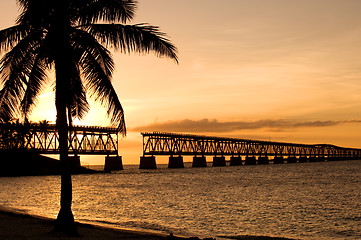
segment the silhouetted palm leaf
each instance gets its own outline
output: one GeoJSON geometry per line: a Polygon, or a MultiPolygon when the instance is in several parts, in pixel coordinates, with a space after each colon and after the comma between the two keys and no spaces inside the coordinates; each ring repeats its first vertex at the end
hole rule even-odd
{"type": "Polygon", "coordinates": [[[0,33],[0,50],[1,52],[5,50],[5,51],[13,47],[14,46],[22,39],[26,36],[28,31],[27,27],[26,27],[22,25],[15,25],[17,26],[10,27],[6,29],[1,30],[0,33]]]}
{"type": "Polygon", "coordinates": [[[127,53],[133,52],[144,53],[154,52],[159,58],[163,56],[168,57],[178,62],[177,51],[175,47],[169,40],[165,38],[165,34],[159,31],[158,27],[145,25],[145,24],[128,25],[116,24],[92,24],[87,26],[90,33],[94,36],[99,39],[100,42],[116,49],[120,49],[122,52],[127,53]]]}
{"type": "Polygon", "coordinates": [[[33,64],[32,68],[28,77],[28,81],[26,83],[26,90],[23,98],[21,104],[21,109],[22,113],[28,115],[26,114],[31,113],[32,108],[36,102],[37,97],[41,92],[43,90],[44,86],[47,82],[46,66],[43,59],[42,59],[38,56],[35,60],[33,64]]]}
{"type": "Polygon", "coordinates": [[[133,18],[135,13],[136,5],[136,1],[120,0],[100,0],[96,1],[86,1],[86,4],[82,5],[78,7],[78,12],[79,16],[82,16],[79,22],[82,25],[86,25],[97,21],[114,22],[121,22],[125,23],[133,18]]]}

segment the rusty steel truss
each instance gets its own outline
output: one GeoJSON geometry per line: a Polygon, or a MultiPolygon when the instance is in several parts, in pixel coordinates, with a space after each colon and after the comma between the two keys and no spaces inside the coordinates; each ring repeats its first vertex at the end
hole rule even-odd
{"type": "Polygon", "coordinates": [[[264,141],[230,138],[212,137],[184,134],[165,133],[159,132],[147,133],[142,133],[143,137],[143,156],[166,155],[172,156],[175,155],[183,156],[181,155],[222,156],[253,156],[266,157],[271,156],[276,157],[325,158],[361,159],[361,149],[349,148],[345,148],[327,144],[319,144],[313,145],[278,142],[264,141]]]}
{"type": "MultiPolygon", "coordinates": [[[[17,149],[30,150],[34,150],[42,154],[59,154],[59,136],[55,124],[40,124],[36,123],[26,124],[21,124],[0,124],[0,150],[12,150],[17,149]]],[[[69,154],[102,155],[118,155],[118,129],[109,127],[72,126],[69,131],[68,146],[69,154]]]]}

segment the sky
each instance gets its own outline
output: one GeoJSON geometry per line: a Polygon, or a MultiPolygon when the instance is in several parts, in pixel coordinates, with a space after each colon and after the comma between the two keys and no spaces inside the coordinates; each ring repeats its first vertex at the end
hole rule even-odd
{"type": "MultiPolygon", "coordinates": [[[[361,0],[217,0],[139,0],[136,16],[130,24],[147,23],[160,27],[177,47],[179,54],[179,64],[164,58],[158,58],[153,55],[123,54],[119,51],[113,51],[116,68],[113,77],[113,83],[124,108],[127,127],[127,136],[121,139],[119,152],[123,159],[123,164],[139,164],[139,158],[142,154],[142,132],[162,131],[203,135],[312,144],[321,143],[334,144],[339,146],[361,148],[361,27],[361,0]]],[[[55,121],[54,95],[51,86],[44,91],[30,119],[34,121],[45,120],[55,121]]],[[[18,11],[14,0],[0,2],[0,29],[6,28],[14,24],[18,11]]],[[[109,126],[105,111],[99,104],[92,103],[90,114],[77,124],[109,126]]],[[[90,158],[80,157],[90,164],[104,164],[103,157],[90,158]]],[[[157,163],[167,163],[167,159],[158,158],[157,163]]]]}

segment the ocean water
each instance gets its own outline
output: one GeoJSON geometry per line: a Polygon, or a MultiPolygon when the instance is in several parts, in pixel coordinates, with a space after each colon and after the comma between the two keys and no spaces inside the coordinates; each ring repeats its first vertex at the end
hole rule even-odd
{"type": "MultiPolygon", "coordinates": [[[[79,175],[73,176],[73,212],[77,221],[122,228],[170,233],[186,236],[213,237],[220,239],[241,235],[274,236],[298,239],[361,239],[361,161],[341,161],[337,162],[325,162],[273,165],[195,168],[187,167],[183,169],[168,169],[164,165],[156,170],[140,170],[135,166],[124,166],[125,170],[108,174],[79,175]]],[[[0,178],[0,205],[25,211],[29,213],[55,218],[59,210],[60,176],[42,176],[34,177],[0,178]]]]}

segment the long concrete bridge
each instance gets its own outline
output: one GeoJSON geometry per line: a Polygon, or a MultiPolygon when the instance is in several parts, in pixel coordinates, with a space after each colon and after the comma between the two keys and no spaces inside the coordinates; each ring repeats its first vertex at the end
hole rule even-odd
{"type": "Polygon", "coordinates": [[[339,147],[334,145],[324,144],[301,144],[280,142],[262,141],[243,139],[201,136],[185,134],[166,133],[156,132],[150,133],[144,132],[143,134],[143,155],[140,159],[140,169],[152,169],[156,168],[155,155],[169,156],[169,168],[184,168],[183,156],[193,156],[193,167],[207,167],[206,156],[213,156],[213,166],[226,166],[227,162],[224,156],[230,156],[230,166],[243,165],[268,164],[272,161],[274,164],[287,163],[346,160],[361,160],[361,149],[339,147]]]}
{"type": "MultiPolygon", "coordinates": [[[[75,165],[80,165],[80,159],[79,155],[106,155],[105,162],[105,170],[114,170],[123,169],[121,156],[118,156],[118,129],[110,127],[73,126],[69,128],[68,143],[68,149],[71,160],[76,162],[75,165]]],[[[18,123],[2,123],[0,126],[0,150],[5,151],[32,151],[41,154],[59,154],[59,136],[55,124],[29,123],[24,124],[18,123]]]]}

